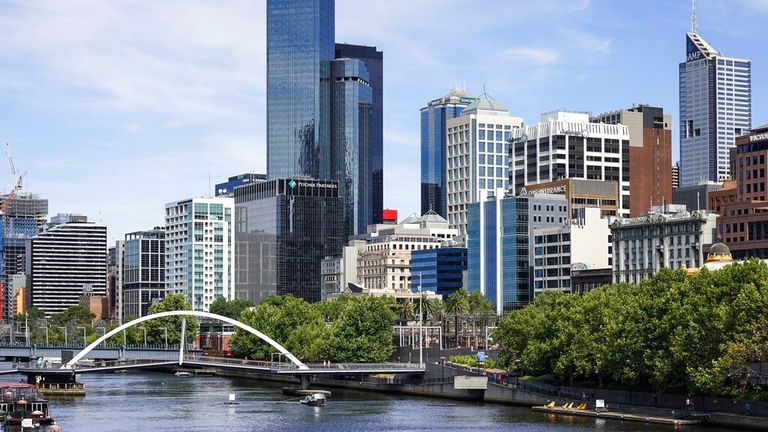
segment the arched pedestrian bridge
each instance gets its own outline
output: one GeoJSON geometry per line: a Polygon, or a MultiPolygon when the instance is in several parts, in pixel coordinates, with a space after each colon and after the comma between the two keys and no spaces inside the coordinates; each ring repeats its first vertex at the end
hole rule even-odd
{"type": "Polygon", "coordinates": [[[280,344],[256,329],[231,318],[207,312],[191,311],[186,310],[161,312],[135,319],[108,332],[80,351],[58,369],[42,368],[34,364],[1,373],[21,373],[29,376],[38,375],[65,375],[133,369],[184,366],[196,368],[210,368],[245,371],[260,374],[271,374],[300,376],[305,375],[364,375],[385,373],[390,374],[424,374],[425,364],[409,363],[380,363],[376,364],[360,363],[305,364],[280,344]],[[96,361],[84,364],[83,360],[91,358],[89,354],[110,338],[127,329],[146,321],[175,316],[185,317],[182,326],[181,341],[186,340],[186,317],[192,316],[217,320],[227,323],[244,330],[260,338],[274,348],[288,362],[270,362],[223,358],[210,358],[197,353],[185,352],[185,344],[181,344],[177,356],[171,359],[168,351],[165,359],[159,360],[155,357],[143,359],[132,355],[132,359],[123,358],[112,361],[104,361],[95,356],[96,361]]]}

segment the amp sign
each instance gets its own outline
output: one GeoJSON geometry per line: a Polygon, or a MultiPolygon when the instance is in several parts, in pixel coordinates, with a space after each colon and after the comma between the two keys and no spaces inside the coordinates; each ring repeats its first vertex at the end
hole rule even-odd
{"type": "Polygon", "coordinates": [[[687,47],[686,52],[686,56],[687,62],[695,61],[703,58],[704,54],[701,51],[697,46],[695,42],[688,37],[686,37],[686,43],[687,47]]]}

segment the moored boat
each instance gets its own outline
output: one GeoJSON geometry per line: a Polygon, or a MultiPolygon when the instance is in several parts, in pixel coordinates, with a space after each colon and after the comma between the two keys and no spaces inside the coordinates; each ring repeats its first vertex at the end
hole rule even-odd
{"type": "Polygon", "coordinates": [[[18,425],[31,423],[38,425],[48,425],[54,423],[49,413],[48,401],[39,397],[37,386],[32,384],[20,383],[9,383],[7,384],[0,384],[0,416],[4,425],[18,425]]]}

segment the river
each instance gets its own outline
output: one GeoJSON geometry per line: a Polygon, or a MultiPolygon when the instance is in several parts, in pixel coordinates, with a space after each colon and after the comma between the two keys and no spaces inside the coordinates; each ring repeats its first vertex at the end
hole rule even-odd
{"type": "MultiPolygon", "coordinates": [[[[563,417],[534,413],[530,409],[493,404],[473,403],[332,389],[333,394],[324,407],[301,406],[296,399],[281,394],[282,384],[220,377],[178,377],[166,373],[133,372],[83,375],[79,379],[86,385],[87,397],[72,399],[52,399],[49,410],[64,432],[72,432],[243,431],[311,431],[315,432],[364,431],[525,431],[537,432],[616,431],[670,431],[674,429],[660,426],[582,418],[563,417]],[[226,405],[229,393],[236,394],[238,405],[226,405]]],[[[690,430],[711,432],[724,430],[712,428],[695,428],[690,430]]]]}

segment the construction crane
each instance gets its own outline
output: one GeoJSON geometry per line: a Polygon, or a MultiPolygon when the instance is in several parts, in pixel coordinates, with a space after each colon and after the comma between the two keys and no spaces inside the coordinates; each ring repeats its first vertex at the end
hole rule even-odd
{"type": "MultiPolygon", "coordinates": [[[[10,144],[6,143],[6,156],[8,160],[9,163],[12,176],[16,177],[17,173],[11,152],[10,144]]],[[[17,187],[16,191],[20,190],[22,186],[20,182],[23,175],[19,177],[19,182],[17,182],[17,187]]]]}
{"type": "Polygon", "coordinates": [[[13,198],[15,193],[21,190],[22,186],[22,182],[27,172],[23,172],[18,178],[10,192],[0,204],[0,213],[3,217],[3,226],[5,226],[5,216],[6,210],[8,206],[13,198]]]}

